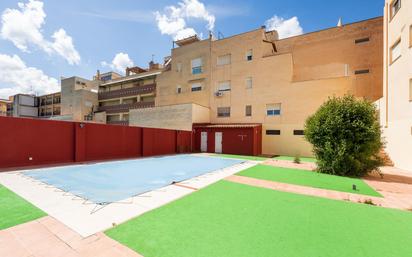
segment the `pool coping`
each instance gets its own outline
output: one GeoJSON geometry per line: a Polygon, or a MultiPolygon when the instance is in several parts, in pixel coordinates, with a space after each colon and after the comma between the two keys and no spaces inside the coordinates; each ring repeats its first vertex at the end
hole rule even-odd
{"type": "MultiPolygon", "coordinates": [[[[195,191],[257,164],[260,162],[246,160],[246,161],[229,167],[204,174],[175,184],[170,185],[132,197],[126,199],[116,203],[100,206],[69,193],[63,191],[53,186],[45,184],[37,180],[28,177],[22,174],[25,170],[5,172],[0,173],[0,183],[59,221],[78,233],[83,237],[87,237],[116,225],[185,196],[195,191]]],[[[206,156],[197,153],[196,156],[206,156]]]]}

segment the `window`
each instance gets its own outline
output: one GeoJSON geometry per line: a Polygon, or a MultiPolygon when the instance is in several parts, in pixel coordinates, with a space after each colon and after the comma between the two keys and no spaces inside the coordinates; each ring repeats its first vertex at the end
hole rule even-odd
{"type": "Polygon", "coordinates": [[[231,63],[231,54],[225,54],[227,55],[218,56],[217,61],[217,65],[227,65],[231,63]]]}
{"type": "Polygon", "coordinates": [[[252,116],[252,106],[250,105],[246,105],[245,110],[245,116],[249,117],[252,116]]]}
{"type": "Polygon", "coordinates": [[[182,70],[182,64],[183,63],[179,62],[177,64],[177,72],[181,72],[182,70]]]}
{"type": "Polygon", "coordinates": [[[191,86],[191,91],[193,92],[197,91],[201,91],[202,89],[202,84],[200,83],[193,83],[191,86]]]}
{"type": "Polygon", "coordinates": [[[368,42],[370,41],[369,37],[365,38],[357,39],[355,41],[355,44],[358,44],[368,42]]]}
{"type": "Polygon", "coordinates": [[[108,122],[116,121],[120,121],[120,115],[108,115],[106,119],[107,119],[108,122]]]}
{"type": "Polygon", "coordinates": [[[253,50],[251,49],[247,51],[246,56],[246,60],[248,61],[252,61],[253,59],[253,50]]]}
{"type": "Polygon", "coordinates": [[[370,72],[369,69],[365,69],[363,70],[357,70],[355,71],[355,75],[366,74],[370,72]]]}
{"type": "Polygon", "coordinates": [[[409,86],[409,101],[411,101],[412,103],[412,79],[410,79],[409,83],[410,81],[409,86]]]}
{"type": "Polygon", "coordinates": [[[177,86],[176,88],[176,92],[177,94],[181,94],[182,92],[182,87],[181,86],[177,86]]]}
{"type": "Polygon", "coordinates": [[[401,0],[394,0],[391,4],[391,19],[395,16],[400,9],[401,7],[401,0]]]}
{"type": "Polygon", "coordinates": [[[248,77],[247,79],[246,77],[246,89],[251,89],[253,86],[253,82],[252,77],[248,77]]]}
{"type": "Polygon", "coordinates": [[[266,135],[280,135],[281,134],[280,130],[266,130],[266,135]]]}
{"type": "Polygon", "coordinates": [[[267,116],[276,116],[281,114],[281,104],[279,103],[275,104],[269,104],[266,106],[266,110],[267,116]]]}
{"type": "Polygon", "coordinates": [[[409,46],[412,47],[412,26],[411,24],[409,31],[409,46]]]}
{"type": "Polygon", "coordinates": [[[304,130],[294,130],[293,133],[295,135],[304,135],[304,130]]]}
{"type": "Polygon", "coordinates": [[[397,59],[401,57],[401,41],[400,39],[391,47],[390,52],[390,57],[391,63],[395,62],[397,59]]]}
{"type": "Polygon", "coordinates": [[[202,72],[202,59],[200,58],[196,58],[198,59],[194,59],[191,61],[192,73],[193,74],[201,74],[202,72]]]}
{"type": "Polygon", "coordinates": [[[220,92],[225,91],[229,91],[231,90],[231,86],[230,81],[226,81],[222,82],[219,82],[218,85],[218,91],[220,92]]]}
{"type": "Polygon", "coordinates": [[[217,117],[230,117],[230,107],[218,107],[217,110],[217,117]]]}

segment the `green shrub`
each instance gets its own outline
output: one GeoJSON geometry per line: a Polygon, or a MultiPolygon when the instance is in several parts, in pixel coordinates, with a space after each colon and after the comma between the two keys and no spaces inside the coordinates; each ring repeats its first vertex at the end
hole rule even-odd
{"type": "Polygon", "coordinates": [[[299,154],[298,156],[297,154],[294,158],[293,162],[297,164],[300,164],[301,162],[299,154]]]}
{"type": "Polygon", "coordinates": [[[305,126],[305,137],[313,146],[314,153],[318,161],[317,162],[319,172],[330,174],[345,176],[354,176],[358,177],[363,176],[372,171],[377,169],[382,164],[382,160],[379,156],[379,152],[382,146],[380,126],[378,121],[376,108],[373,103],[365,100],[358,100],[352,96],[346,96],[331,98],[322,105],[315,114],[307,119],[305,126]]]}

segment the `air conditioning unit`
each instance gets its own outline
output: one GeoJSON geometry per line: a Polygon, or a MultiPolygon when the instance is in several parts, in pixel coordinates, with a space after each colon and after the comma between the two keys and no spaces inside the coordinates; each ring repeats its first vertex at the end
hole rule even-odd
{"type": "Polygon", "coordinates": [[[216,91],[215,94],[216,98],[217,97],[223,96],[223,92],[219,91],[216,91]]]}

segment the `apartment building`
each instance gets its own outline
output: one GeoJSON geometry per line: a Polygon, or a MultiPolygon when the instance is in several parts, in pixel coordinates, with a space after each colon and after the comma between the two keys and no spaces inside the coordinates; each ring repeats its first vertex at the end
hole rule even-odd
{"type": "Polygon", "coordinates": [[[48,118],[54,116],[59,116],[61,113],[61,106],[60,108],[61,100],[61,94],[62,93],[58,92],[57,93],[45,95],[38,97],[38,105],[39,103],[38,112],[38,116],[41,118],[48,118]]]}
{"type": "MultiPolygon", "coordinates": [[[[262,153],[270,155],[289,155],[312,156],[311,145],[303,139],[304,122],[328,97],[349,94],[375,101],[382,97],[383,43],[383,17],[373,19],[362,21],[289,38],[279,40],[276,31],[266,31],[264,27],[248,32],[217,40],[212,37],[203,40],[193,37],[176,42],[177,48],[172,49],[170,64],[165,67],[165,71],[157,76],[157,94],[154,108],[142,110],[134,110],[130,112],[130,124],[139,126],[184,129],[190,130],[195,123],[228,125],[245,124],[262,124],[262,153]]],[[[204,149],[212,150],[201,146],[199,150],[204,149]]]]}
{"type": "Polygon", "coordinates": [[[408,170],[412,170],[412,65],[412,1],[408,0],[386,0],[384,10],[384,70],[383,97],[379,102],[381,123],[383,127],[384,136],[386,143],[386,151],[396,166],[408,170]]]}
{"type": "Polygon", "coordinates": [[[38,97],[34,95],[24,94],[18,94],[11,97],[11,102],[8,107],[7,114],[9,116],[17,117],[36,118],[39,116],[39,108],[38,110],[39,102],[38,97]]]}
{"type": "Polygon", "coordinates": [[[32,95],[28,94],[18,94],[10,97],[10,100],[6,101],[0,101],[6,103],[6,115],[16,117],[41,118],[49,118],[60,115],[60,102],[61,96],[60,92],[39,96],[32,95]]]}
{"type": "Polygon", "coordinates": [[[97,80],[101,81],[98,88],[98,109],[96,114],[108,124],[129,125],[129,110],[134,109],[138,109],[154,107],[155,103],[156,89],[156,78],[162,71],[162,65],[151,62],[148,69],[144,69],[139,67],[126,68],[126,77],[118,77],[110,80],[102,79],[104,77],[97,76],[97,80]]]}
{"type": "Polygon", "coordinates": [[[68,78],[63,78],[61,81],[61,116],[56,118],[60,119],[76,121],[92,121],[94,118],[94,113],[97,109],[98,103],[98,86],[100,82],[96,80],[89,80],[76,76],[68,78]]]}

